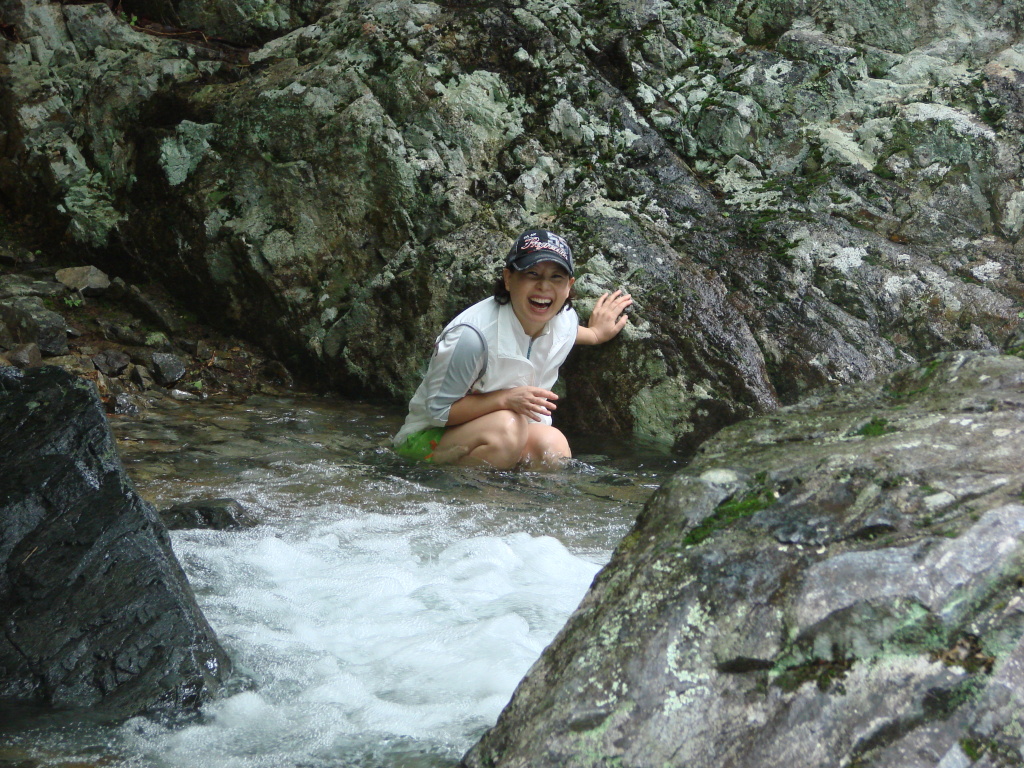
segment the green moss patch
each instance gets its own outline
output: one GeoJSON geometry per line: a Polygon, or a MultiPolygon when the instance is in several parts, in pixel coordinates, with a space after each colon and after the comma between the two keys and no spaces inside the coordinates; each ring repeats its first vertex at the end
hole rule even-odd
{"type": "Polygon", "coordinates": [[[987,756],[993,765],[1002,766],[1021,766],[1022,755],[1016,748],[1002,743],[996,739],[968,738],[960,739],[959,744],[964,754],[974,763],[987,756]]]}
{"type": "Polygon", "coordinates": [[[892,427],[887,419],[880,417],[873,417],[870,421],[863,425],[852,434],[867,437],[877,437],[897,431],[892,427]]]}
{"type": "Polygon", "coordinates": [[[849,672],[853,665],[853,659],[842,659],[835,661],[817,660],[798,666],[790,668],[778,675],[775,679],[774,683],[786,692],[793,692],[807,682],[814,681],[819,689],[824,693],[834,686],[837,693],[845,693],[842,682],[849,672]]]}
{"type": "Polygon", "coordinates": [[[692,545],[700,543],[711,536],[717,531],[770,506],[775,500],[775,494],[768,488],[759,488],[749,492],[741,497],[732,497],[719,504],[715,511],[687,533],[682,540],[685,545],[692,545]]]}

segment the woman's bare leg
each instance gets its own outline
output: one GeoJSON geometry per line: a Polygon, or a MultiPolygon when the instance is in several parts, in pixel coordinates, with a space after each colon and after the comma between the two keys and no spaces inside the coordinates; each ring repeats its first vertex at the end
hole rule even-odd
{"type": "Polygon", "coordinates": [[[490,413],[446,430],[433,454],[435,463],[451,463],[469,466],[487,465],[500,469],[511,469],[517,465],[524,453],[529,435],[528,417],[506,410],[490,413]]]}

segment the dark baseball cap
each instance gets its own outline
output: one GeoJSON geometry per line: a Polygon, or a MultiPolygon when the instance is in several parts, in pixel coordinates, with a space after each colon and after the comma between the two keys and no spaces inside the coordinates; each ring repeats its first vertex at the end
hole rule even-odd
{"type": "Polygon", "coordinates": [[[506,267],[519,272],[543,261],[550,261],[562,266],[571,277],[574,273],[572,252],[564,238],[547,230],[541,229],[531,229],[521,234],[511,248],[505,262],[506,267]]]}

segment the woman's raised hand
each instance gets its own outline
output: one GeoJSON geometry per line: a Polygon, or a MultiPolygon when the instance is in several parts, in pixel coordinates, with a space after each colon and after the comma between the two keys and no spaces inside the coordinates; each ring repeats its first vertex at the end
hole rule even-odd
{"type": "Polygon", "coordinates": [[[594,332],[596,339],[593,343],[604,343],[618,334],[628,321],[628,317],[625,313],[626,308],[632,304],[632,297],[620,289],[612,293],[605,293],[598,299],[590,316],[587,327],[594,332]]]}

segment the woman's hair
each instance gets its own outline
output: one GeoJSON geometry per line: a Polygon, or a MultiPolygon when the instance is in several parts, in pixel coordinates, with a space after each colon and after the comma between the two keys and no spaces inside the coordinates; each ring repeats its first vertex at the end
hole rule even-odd
{"type": "MultiPolygon", "coordinates": [[[[511,296],[505,285],[503,273],[496,280],[493,291],[493,297],[500,305],[504,305],[510,302],[511,296]]],[[[563,310],[571,308],[573,299],[577,296],[574,285],[570,287],[568,296],[562,308],[563,310]]]]}

